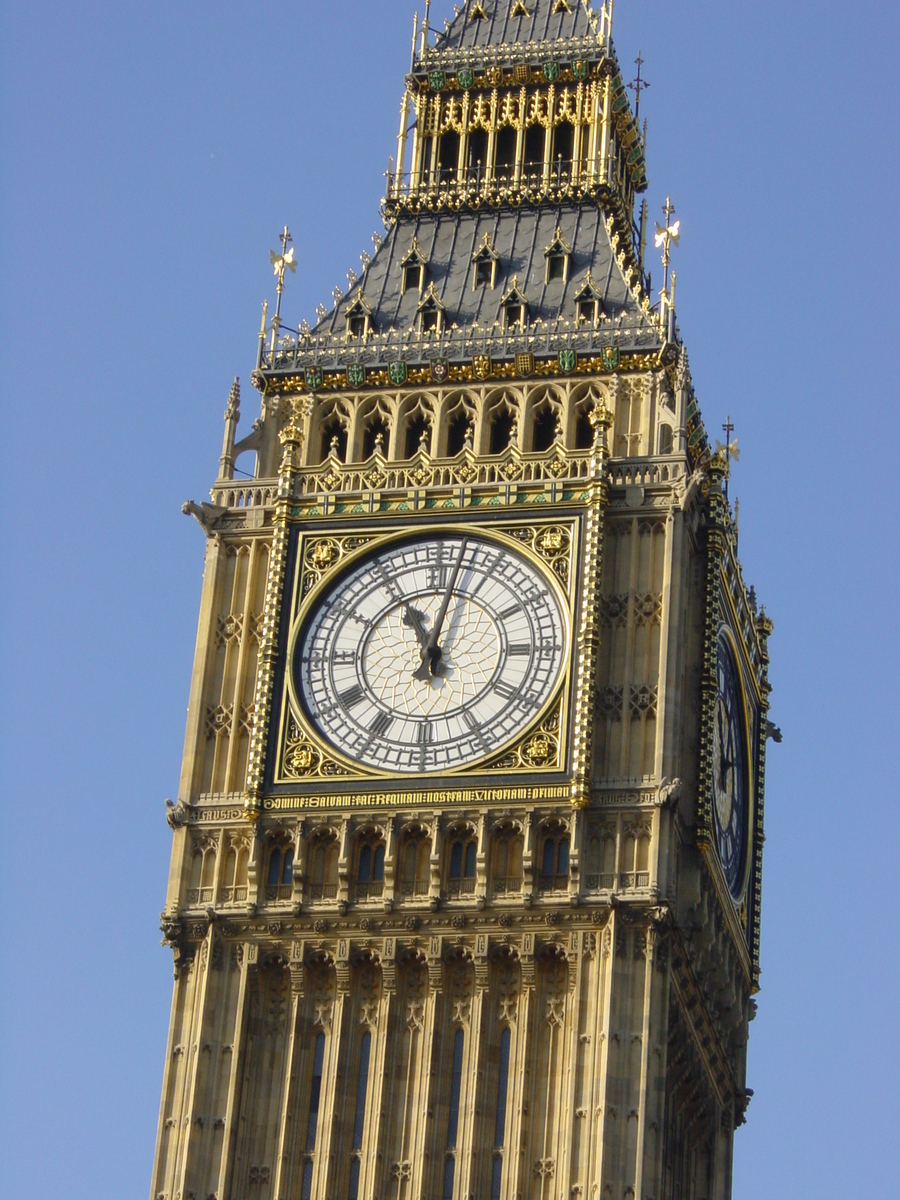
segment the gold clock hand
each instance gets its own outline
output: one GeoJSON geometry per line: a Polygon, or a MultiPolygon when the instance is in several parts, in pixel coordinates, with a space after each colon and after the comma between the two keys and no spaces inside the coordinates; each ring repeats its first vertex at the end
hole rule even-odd
{"type": "Polygon", "coordinates": [[[467,547],[467,539],[463,538],[458,555],[446,587],[440,609],[427,641],[422,647],[420,654],[421,662],[413,677],[419,680],[428,681],[433,677],[442,675],[446,672],[441,662],[442,654],[438,641],[461,567],[464,554],[467,547]]]}

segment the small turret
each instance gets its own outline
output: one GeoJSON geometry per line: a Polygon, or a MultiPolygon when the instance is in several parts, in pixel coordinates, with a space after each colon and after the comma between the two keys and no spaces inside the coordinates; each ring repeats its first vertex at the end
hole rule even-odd
{"type": "Polygon", "coordinates": [[[234,476],[234,452],[236,431],[240,418],[240,379],[236,376],[230,390],[228,401],[224,416],[225,424],[222,453],[219,464],[219,480],[232,480],[234,476]]]}

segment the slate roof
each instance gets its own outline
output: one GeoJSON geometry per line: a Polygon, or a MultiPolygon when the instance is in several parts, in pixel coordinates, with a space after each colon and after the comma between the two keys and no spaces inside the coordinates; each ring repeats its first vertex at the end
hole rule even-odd
{"type": "Polygon", "coordinates": [[[529,16],[511,16],[517,0],[478,0],[487,16],[483,19],[473,18],[470,13],[477,0],[466,0],[461,12],[453,19],[447,32],[438,35],[436,49],[440,50],[482,47],[523,42],[590,37],[596,33],[583,0],[567,0],[572,12],[554,12],[559,0],[524,0],[529,16]]]}
{"type": "Polygon", "coordinates": [[[434,215],[402,220],[393,225],[359,282],[316,327],[315,333],[345,334],[347,309],[353,306],[361,290],[372,311],[372,322],[376,333],[391,329],[406,330],[415,326],[420,295],[416,288],[402,292],[403,271],[400,263],[415,239],[427,264],[426,287],[431,282],[444,309],[447,324],[491,326],[500,316],[501,300],[516,277],[527,298],[530,322],[575,318],[575,296],[590,271],[607,315],[628,317],[651,325],[627,284],[612,251],[603,214],[597,206],[570,206],[526,210],[434,215]],[[553,242],[557,226],[572,249],[567,279],[545,284],[545,248],[553,242]],[[499,257],[494,287],[473,288],[473,256],[481,246],[486,232],[499,257]]]}

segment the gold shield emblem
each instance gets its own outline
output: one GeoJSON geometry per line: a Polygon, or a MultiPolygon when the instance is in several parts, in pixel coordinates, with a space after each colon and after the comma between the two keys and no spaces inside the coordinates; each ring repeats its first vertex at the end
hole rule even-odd
{"type": "Polygon", "coordinates": [[[528,376],[532,374],[534,370],[534,355],[529,352],[516,353],[516,370],[519,375],[528,376]]]}
{"type": "Polygon", "coordinates": [[[489,378],[492,372],[492,364],[490,355],[486,354],[474,355],[473,362],[473,372],[476,379],[483,380],[489,378]]]}

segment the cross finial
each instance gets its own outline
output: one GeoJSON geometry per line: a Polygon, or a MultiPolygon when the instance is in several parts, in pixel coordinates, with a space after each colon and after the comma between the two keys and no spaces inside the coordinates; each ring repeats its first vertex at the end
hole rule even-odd
{"type": "Polygon", "coordinates": [[[640,52],[635,61],[637,68],[637,75],[635,79],[627,85],[635,94],[635,121],[637,122],[639,116],[641,92],[651,86],[649,82],[643,79],[641,73],[641,69],[645,62],[640,52]]]}

